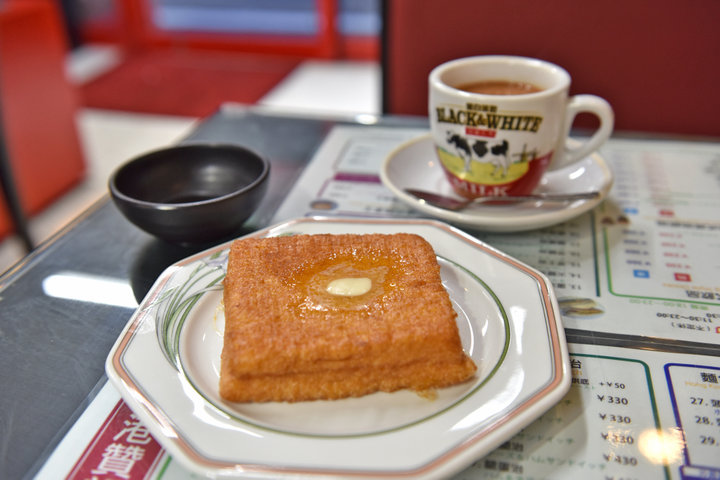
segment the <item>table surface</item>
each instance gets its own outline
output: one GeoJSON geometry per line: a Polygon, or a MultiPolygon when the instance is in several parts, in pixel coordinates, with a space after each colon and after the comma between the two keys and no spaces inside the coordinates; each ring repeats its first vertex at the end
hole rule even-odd
{"type": "MultiPolygon", "coordinates": [[[[38,461],[46,457],[91,399],[95,388],[104,383],[104,359],[135,308],[112,300],[79,301],[55,292],[52,285],[63,284],[71,288],[84,280],[104,280],[121,290],[128,287],[138,302],[143,298],[159,274],[171,264],[208,246],[183,247],[163,242],[141,231],[127,221],[106,196],[100,200],[79,218],[0,278],[0,452],[0,478],[18,478],[38,468],[38,461]]],[[[334,125],[358,123],[353,119],[290,117],[234,108],[231,112],[222,111],[201,123],[183,143],[202,142],[239,144],[261,152],[272,162],[272,172],[268,193],[259,208],[238,233],[238,237],[267,225],[283,198],[328,132],[334,125]]],[[[381,119],[383,125],[424,126],[427,120],[414,118],[381,119]]]]}
{"type": "MultiPolygon", "coordinates": [[[[126,221],[108,198],[104,197],[79,218],[0,278],[0,478],[32,477],[105,382],[104,361],[112,345],[134,311],[134,304],[143,299],[160,273],[171,264],[208,246],[182,247],[157,240],[126,221]],[[102,281],[102,290],[91,291],[85,286],[102,281]]],[[[268,157],[272,164],[271,187],[260,207],[237,234],[242,235],[268,225],[287,194],[330,131],[337,125],[360,126],[367,120],[291,117],[255,109],[232,108],[223,110],[201,123],[183,143],[196,142],[236,143],[255,149],[268,157]]],[[[717,343],[630,333],[586,330],[581,323],[569,323],[566,330],[569,342],[588,345],[605,345],[707,356],[719,356],[717,343]]],[[[427,128],[427,119],[409,117],[379,118],[377,125],[391,128],[427,128]]]]}

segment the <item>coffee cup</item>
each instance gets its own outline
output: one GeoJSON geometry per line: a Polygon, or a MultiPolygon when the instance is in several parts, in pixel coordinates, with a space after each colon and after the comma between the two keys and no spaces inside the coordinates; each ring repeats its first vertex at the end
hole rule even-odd
{"type": "Polygon", "coordinates": [[[546,171],[562,168],[577,162],[598,149],[610,137],[615,116],[609,103],[598,96],[585,94],[569,96],[571,77],[563,68],[543,60],[513,56],[476,56],[449,61],[433,69],[429,76],[429,113],[431,130],[439,161],[456,193],[469,198],[494,195],[524,195],[533,192],[546,171]],[[599,119],[599,125],[590,137],[581,142],[568,142],[571,127],[576,115],[582,112],[591,113],[599,119]]]}

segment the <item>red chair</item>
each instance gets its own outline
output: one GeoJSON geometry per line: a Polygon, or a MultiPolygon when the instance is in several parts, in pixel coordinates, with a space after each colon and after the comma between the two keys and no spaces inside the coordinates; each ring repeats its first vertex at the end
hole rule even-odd
{"type": "Polygon", "coordinates": [[[0,201],[0,238],[15,230],[22,234],[24,215],[37,213],[84,177],[85,168],[75,124],[77,103],[76,92],[65,77],[65,59],[67,52],[67,40],[56,3],[47,0],[0,1],[0,115],[0,140],[3,153],[0,157],[4,162],[0,174],[10,187],[2,190],[7,202],[0,201]]]}
{"type": "Polygon", "coordinates": [[[718,80],[720,76],[720,3],[715,0],[653,1],[630,0],[602,2],[507,0],[500,1],[478,0],[386,0],[383,6],[382,67],[383,109],[384,113],[427,115],[427,76],[434,66],[453,58],[487,54],[507,54],[540,58],[563,66],[574,78],[570,93],[591,93],[604,97],[612,104],[616,114],[615,131],[631,131],[720,136],[718,80]]]}

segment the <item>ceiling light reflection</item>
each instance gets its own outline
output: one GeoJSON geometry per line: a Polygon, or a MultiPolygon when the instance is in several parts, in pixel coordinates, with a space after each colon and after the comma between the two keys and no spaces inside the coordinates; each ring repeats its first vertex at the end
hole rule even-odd
{"type": "Polygon", "coordinates": [[[186,397],[192,401],[193,407],[193,414],[201,423],[213,426],[220,429],[231,431],[258,438],[265,438],[262,433],[245,427],[241,422],[232,421],[232,415],[219,406],[214,403],[217,402],[223,403],[221,399],[212,396],[206,397],[205,394],[198,395],[199,390],[186,380],[184,373],[178,373],[179,383],[184,392],[186,397]]]}
{"type": "Polygon", "coordinates": [[[684,441],[682,431],[678,428],[673,428],[665,431],[652,429],[641,432],[638,441],[638,447],[640,451],[647,459],[656,464],[672,464],[677,462],[681,459],[684,447],[684,441]]]}
{"type": "Polygon", "coordinates": [[[572,172],[567,176],[572,180],[574,180],[580,177],[585,174],[586,170],[586,168],[585,167],[581,167],[579,168],[573,172],[572,172]]]}
{"type": "Polygon", "coordinates": [[[523,386],[526,380],[524,371],[520,367],[508,372],[508,377],[502,389],[497,390],[487,401],[464,417],[451,427],[451,430],[464,430],[474,428],[490,419],[502,414],[508,410],[513,404],[517,405],[518,399],[522,392],[523,386]]]}
{"type": "Polygon", "coordinates": [[[355,116],[355,121],[361,124],[368,125],[372,125],[378,123],[379,119],[379,117],[375,115],[371,114],[359,114],[355,116]]]}
{"type": "MultiPolygon", "coordinates": [[[[511,321],[511,326],[514,330],[513,335],[517,338],[522,338],[524,330],[524,326],[526,321],[528,317],[528,312],[525,308],[518,306],[511,306],[509,310],[511,321]]],[[[519,354],[523,354],[522,347],[522,342],[517,342],[517,351],[519,354]]]]}
{"type": "Polygon", "coordinates": [[[45,294],[51,297],[130,308],[136,308],[138,305],[130,285],[125,281],[109,277],[69,271],[64,271],[46,277],[41,284],[45,294]]]}

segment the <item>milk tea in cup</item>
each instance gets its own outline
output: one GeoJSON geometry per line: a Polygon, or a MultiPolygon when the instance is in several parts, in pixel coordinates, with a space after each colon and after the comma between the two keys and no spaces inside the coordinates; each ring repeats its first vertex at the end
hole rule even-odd
{"type": "Polygon", "coordinates": [[[507,196],[531,194],[547,170],[558,169],[579,161],[599,148],[611,135],[614,119],[613,111],[607,101],[594,95],[569,95],[570,75],[559,66],[537,59],[509,56],[479,56],[454,60],[435,67],[429,77],[429,112],[431,131],[439,160],[448,179],[457,193],[468,198],[495,195],[507,196]],[[588,112],[598,117],[600,125],[590,138],[570,150],[566,145],[573,119],[579,112],[588,112]]]}

